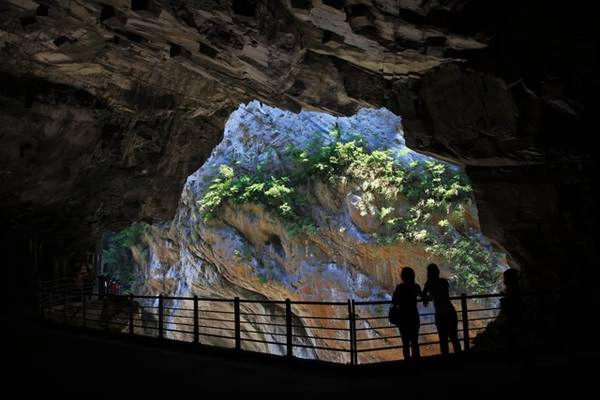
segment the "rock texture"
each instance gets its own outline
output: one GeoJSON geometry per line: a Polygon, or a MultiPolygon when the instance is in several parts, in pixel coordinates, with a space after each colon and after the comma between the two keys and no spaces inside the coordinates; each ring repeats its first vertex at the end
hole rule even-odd
{"type": "Polygon", "coordinates": [[[506,247],[523,268],[530,286],[586,281],[574,277],[589,274],[595,256],[594,227],[596,219],[593,133],[597,131],[598,99],[598,26],[589,7],[556,5],[541,1],[421,0],[292,0],[172,1],[162,0],[48,1],[10,0],[0,3],[0,122],[0,175],[2,223],[25,236],[8,234],[7,249],[13,249],[17,265],[43,265],[45,271],[74,261],[104,226],[121,226],[138,219],[160,220],[174,213],[184,179],[203,162],[219,140],[227,114],[241,102],[254,98],[297,111],[300,107],[350,115],[363,106],[384,106],[402,117],[409,146],[464,163],[475,185],[483,232],[506,247]]]}
{"type": "MultiPolygon", "coordinates": [[[[177,1],[39,2],[14,0],[4,4],[0,30],[3,79],[3,125],[13,127],[2,135],[3,160],[2,177],[8,198],[2,204],[46,208],[61,214],[56,222],[63,225],[65,218],[103,226],[135,219],[162,219],[173,213],[182,182],[201,163],[220,138],[225,116],[242,101],[254,98],[291,109],[310,108],[339,113],[351,113],[366,105],[385,105],[398,96],[393,87],[399,75],[411,79],[446,61],[441,50],[457,48],[480,49],[486,45],[463,35],[451,34],[447,39],[440,30],[397,21],[398,5],[394,2],[380,2],[371,5],[313,1],[293,2],[238,0],[231,2],[191,2],[177,1]],[[430,42],[441,51],[429,55],[430,42]]],[[[426,12],[415,3],[407,5],[416,13],[426,12]]]]}

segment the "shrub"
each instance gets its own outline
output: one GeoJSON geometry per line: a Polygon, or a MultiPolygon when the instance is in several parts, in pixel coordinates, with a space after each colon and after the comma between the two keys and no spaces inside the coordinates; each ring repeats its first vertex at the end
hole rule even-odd
{"type": "Polygon", "coordinates": [[[225,165],[221,165],[218,173],[204,196],[199,202],[199,207],[205,221],[215,217],[220,207],[227,201],[237,204],[250,203],[260,204],[281,218],[286,224],[291,232],[301,231],[310,228],[310,222],[303,218],[299,212],[302,204],[305,200],[301,194],[297,192],[290,178],[286,176],[277,177],[261,175],[250,176],[246,175],[236,176],[232,167],[225,165]]]}
{"type": "Polygon", "coordinates": [[[118,232],[106,232],[103,236],[103,252],[102,254],[105,270],[107,274],[120,280],[124,286],[124,290],[128,290],[133,282],[135,277],[136,269],[135,261],[131,250],[136,247],[140,250],[140,254],[146,259],[141,261],[146,265],[149,257],[149,249],[143,238],[148,226],[146,223],[135,223],[130,226],[118,232]]]}
{"type": "Polygon", "coordinates": [[[378,216],[382,224],[382,231],[373,235],[379,244],[389,244],[400,241],[422,243],[430,253],[446,258],[454,272],[453,281],[457,289],[477,293],[489,289],[490,282],[495,283],[493,259],[476,236],[458,232],[454,224],[463,225],[465,212],[464,203],[470,201],[472,190],[463,171],[451,171],[446,164],[438,161],[412,162],[406,165],[395,160],[391,151],[381,150],[368,151],[360,138],[342,141],[339,129],[331,131],[331,139],[327,144],[317,136],[303,149],[287,146],[285,157],[286,171],[278,176],[265,175],[260,168],[251,175],[244,174],[227,165],[221,165],[218,174],[198,204],[205,220],[213,218],[225,202],[260,204],[284,222],[290,234],[315,233],[318,228],[312,219],[302,189],[316,179],[333,185],[345,184],[360,194],[361,200],[357,206],[363,215],[369,214],[378,216]],[[405,215],[399,215],[395,208],[401,195],[406,198],[410,205],[405,215]],[[433,214],[445,216],[434,224],[431,220],[433,214]]]}

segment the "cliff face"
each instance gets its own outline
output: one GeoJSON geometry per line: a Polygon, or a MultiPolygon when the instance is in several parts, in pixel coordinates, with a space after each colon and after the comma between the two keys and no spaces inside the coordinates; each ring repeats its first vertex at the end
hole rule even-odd
{"type": "MultiPolygon", "coordinates": [[[[470,194],[451,205],[461,215],[445,226],[446,216],[432,214],[419,225],[419,233],[434,238],[430,240],[409,237],[385,241],[393,233],[387,232],[378,199],[367,200],[370,195],[365,182],[344,174],[325,182],[317,176],[298,179],[305,184],[288,184],[293,199],[304,199],[296,210],[305,225],[299,228],[268,204],[262,204],[257,200],[239,201],[242,191],[223,201],[207,219],[206,200],[217,184],[224,182],[223,167],[230,166],[232,173],[242,178],[259,174],[272,179],[293,174],[299,168],[288,155],[293,148],[296,153],[319,152],[323,147],[314,147],[317,142],[322,144],[360,142],[364,144],[365,154],[386,150],[397,167],[417,169],[435,160],[405,147],[400,118],[385,109],[363,109],[353,116],[344,118],[313,112],[292,113],[269,107],[254,101],[237,109],[226,123],[223,141],[215,148],[207,162],[187,179],[176,216],[171,225],[150,228],[146,239],[150,248],[149,263],[140,266],[136,290],[144,294],[211,297],[231,299],[316,301],[379,300],[388,299],[399,279],[401,266],[413,266],[420,284],[424,282],[426,264],[435,260],[451,280],[455,292],[477,288],[485,291],[497,286],[497,273],[507,266],[505,255],[481,235],[475,206],[470,194]],[[464,260],[432,249],[444,240],[457,247],[459,243],[473,243],[488,256],[482,265],[471,266],[464,260]],[[460,274],[469,275],[477,282],[466,282],[460,274]],[[340,136],[331,137],[332,129],[340,136]],[[470,267],[482,269],[473,273],[470,267]]],[[[303,306],[293,306],[295,316],[347,318],[347,307],[303,306]]],[[[411,215],[427,198],[409,198],[398,192],[391,200],[390,214],[411,215]]],[[[283,342],[280,336],[270,334],[260,323],[282,321],[264,316],[259,321],[244,316],[244,327],[260,337],[275,342],[283,342]]],[[[343,322],[298,317],[298,332],[320,334],[319,327],[332,327],[343,322]]],[[[243,304],[243,311],[257,314],[282,313],[281,305],[243,304]]],[[[299,356],[339,360],[345,357],[332,352],[306,349],[299,356]]],[[[283,354],[283,346],[249,343],[250,349],[283,354]]],[[[186,321],[187,313],[172,314],[169,321],[174,329],[186,321]]],[[[385,316],[387,310],[369,307],[361,311],[363,316],[385,316]]],[[[462,174],[458,166],[439,162],[453,175],[462,174]]],[[[209,338],[204,342],[231,346],[231,341],[209,338]]],[[[317,340],[301,339],[298,344],[324,345],[317,340]]],[[[231,312],[231,304],[221,304],[215,311],[231,312]]],[[[370,355],[365,359],[387,359],[391,354],[370,355]]],[[[171,333],[174,337],[190,340],[189,334],[171,333]]],[[[223,323],[221,333],[226,333],[227,324],[223,323]]],[[[216,307],[211,302],[201,308],[216,307]]]]}

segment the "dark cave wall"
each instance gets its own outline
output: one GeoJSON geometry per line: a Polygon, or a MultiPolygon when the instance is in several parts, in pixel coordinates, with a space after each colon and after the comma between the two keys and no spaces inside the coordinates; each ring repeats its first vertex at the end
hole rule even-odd
{"type": "Polygon", "coordinates": [[[147,95],[138,94],[137,103],[147,103],[142,113],[118,112],[101,99],[73,87],[29,77],[20,77],[3,73],[0,94],[2,135],[0,136],[2,197],[2,218],[16,228],[20,225],[38,225],[48,232],[67,230],[76,226],[83,232],[99,231],[99,227],[123,226],[133,220],[162,220],[170,218],[179,198],[181,188],[186,177],[197,168],[220,140],[227,110],[210,118],[191,118],[187,115],[157,108],[147,95]]]}
{"type": "Polygon", "coordinates": [[[144,110],[134,113],[116,110],[103,99],[69,85],[58,84],[30,76],[22,76],[1,72],[0,78],[0,219],[5,288],[14,320],[29,323],[28,318],[35,314],[35,292],[38,280],[72,275],[77,263],[93,260],[97,253],[98,241],[103,230],[121,228],[136,220],[159,221],[170,219],[177,205],[185,179],[201,164],[221,138],[223,126],[230,110],[214,114],[210,119],[203,117],[191,118],[186,114],[159,109],[166,104],[152,97],[152,91],[137,89],[129,95],[132,105],[144,110]]]}
{"type": "MultiPolygon", "coordinates": [[[[594,258],[593,229],[597,217],[595,192],[592,184],[596,180],[595,155],[590,152],[596,124],[591,115],[591,107],[576,115],[568,104],[577,103],[580,99],[567,97],[558,99],[535,95],[521,80],[509,85],[500,77],[475,70],[471,67],[448,64],[434,69],[413,85],[413,103],[399,107],[405,125],[407,142],[414,148],[463,163],[474,187],[484,233],[504,246],[523,269],[530,287],[559,286],[570,270],[575,275],[583,276],[594,258]]],[[[588,77],[593,83],[593,76],[588,77]]]]}
{"type": "Polygon", "coordinates": [[[72,275],[78,263],[93,261],[98,253],[99,238],[103,230],[121,228],[136,220],[157,221],[170,219],[177,205],[184,181],[202,162],[221,138],[223,125],[229,111],[206,118],[190,118],[185,114],[155,108],[161,104],[145,93],[131,93],[132,103],[143,105],[145,112],[136,113],[116,111],[105,101],[72,86],[57,84],[33,77],[23,77],[1,72],[0,99],[0,200],[1,251],[6,295],[12,320],[28,327],[35,312],[37,281],[72,275]]]}
{"type": "Polygon", "coordinates": [[[460,15],[469,16],[468,21],[459,17],[461,31],[490,37],[489,46],[481,52],[464,54],[465,64],[439,66],[412,84],[413,102],[400,108],[405,121],[408,142],[417,148],[464,162],[475,189],[483,231],[507,248],[522,268],[529,287],[575,287],[583,293],[590,291],[588,277],[597,277],[593,239],[597,216],[597,200],[594,144],[598,126],[597,117],[600,107],[597,93],[600,88],[600,32],[595,15],[584,1],[573,7],[538,1],[516,2],[480,2],[467,2],[460,15]]]}

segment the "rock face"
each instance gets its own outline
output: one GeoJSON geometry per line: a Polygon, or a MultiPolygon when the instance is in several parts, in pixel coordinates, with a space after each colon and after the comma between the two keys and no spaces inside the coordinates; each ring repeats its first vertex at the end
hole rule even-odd
{"type": "Polygon", "coordinates": [[[14,82],[12,76],[4,74],[0,97],[3,109],[0,119],[3,128],[1,152],[3,167],[1,178],[4,187],[13,189],[2,193],[3,214],[10,220],[33,219],[40,213],[56,213],[63,216],[44,229],[59,229],[62,224],[78,225],[84,230],[114,223],[111,213],[116,212],[123,218],[154,219],[168,219],[172,215],[171,204],[176,203],[183,175],[192,173],[194,167],[204,159],[221,135],[221,123],[216,115],[210,120],[204,117],[191,118],[178,111],[168,111],[160,115],[117,112],[103,101],[80,89],[74,93],[70,87],[36,79],[14,82]],[[24,108],[26,99],[18,98],[23,89],[18,85],[23,85],[36,93],[36,100],[24,108]]]}
{"type": "MultiPolygon", "coordinates": [[[[372,4],[312,1],[303,2],[238,0],[226,1],[162,1],[50,2],[46,5],[19,0],[8,2],[2,26],[2,42],[11,71],[23,66],[31,73],[55,82],[68,83],[77,82],[76,86],[107,99],[115,108],[131,110],[140,93],[153,98],[143,106],[163,104],[206,116],[249,97],[297,108],[319,104],[319,108],[328,111],[351,112],[366,103],[381,102],[380,96],[385,95],[384,80],[400,75],[419,74],[443,63],[448,52],[482,50],[486,44],[473,38],[407,22],[399,24],[398,13],[406,6],[393,1],[378,1],[372,4]],[[373,86],[366,100],[356,79],[368,79],[373,86]]],[[[411,5],[411,13],[426,14],[431,6],[411,5]]]]}
{"type": "Polygon", "coordinates": [[[528,286],[585,285],[595,259],[594,229],[596,217],[594,136],[599,108],[598,26],[592,9],[538,1],[423,1],[245,0],[219,1],[115,0],[97,1],[11,0],[0,3],[0,216],[6,232],[6,250],[17,270],[27,270],[26,276],[65,269],[94,248],[93,243],[104,227],[122,227],[136,220],[160,220],[174,214],[184,179],[198,167],[219,141],[225,119],[241,102],[256,98],[273,105],[296,110],[300,107],[350,115],[362,106],[385,107],[402,117],[409,146],[465,164],[474,186],[483,231],[508,249],[523,269],[528,286]]]}
{"type": "MultiPolygon", "coordinates": [[[[429,262],[436,261],[453,284],[453,289],[464,291],[456,277],[463,272],[443,255],[430,253],[426,243],[402,241],[385,244],[378,240],[383,231],[378,213],[362,206],[368,193],[361,189],[361,184],[343,176],[335,182],[314,181],[298,189],[295,195],[307,198],[304,210],[310,214],[316,229],[299,234],[289,230],[284,220],[261,204],[228,202],[219,209],[214,218],[204,220],[201,204],[223,165],[229,165],[241,173],[263,173],[274,176],[291,168],[285,151],[291,147],[304,151],[319,151],[312,147],[316,137],[326,142],[333,140],[329,132],[336,127],[341,133],[340,142],[360,136],[368,150],[388,149],[400,164],[423,164],[433,158],[414,152],[405,146],[400,118],[385,109],[364,109],[348,119],[314,112],[290,113],[253,101],[236,109],[226,124],[223,140],[213,151],[206,163],[187,180],[174,221],[169,226],[153,227],[146,239],[150,248],[149,264],[139,266],[144,273],[139,274],[134,288],[140,294],[231,299],[235,297],[256,301],[280,301],[288,298],[294,301],[318,301],[343,302],[341,307],[293,305],[297,335],[321,335],[339,322],[302,316],[346,318],[348,313],[345,302],[349,299],[368,301],[389,299],[400,278],[400,266],[413,266],[421,285],[426,279],[425,267],[429,262]]],[[[243,329],[254,334],[243,334],[242,339],[261,339],[277,343],[283,340],[262,324],[282,322],[263,314],[282,314],[281,304],[269,306],[261,303],[243,303],[242,312],[263,315],[260,320],[243,314],[243,329]]],[[[472,200],[467,200],[465,212],[471,220],[461,232],[451,226],[455,241],[464,236],[483,245],[492,256],[485,268],[491,272],[481,279],[497,279],[501,270],[507,268],[504,254],[499,253],[480,233],[472,200]]],[[[347,356],[324,350],[305,348],[297,356],[342,361],[347,356]]],[[[284,354],[284,346],[244,342],[244,346],[253,350],[284,354]]],[[[172,329],[184,328],[188,315],[184,311],[171,314],[168,320],[172,329]]],[[[231,312],[231,304],[205,303],[202,310],[231,312]]],[[[391,351],[360,356],[366,361],[381,360],[396,357],[391,351]]],[[[371,306],[361,310],[361,317],[385,316],[385,310],[371,306]]],[[[331,347],[331,341],[298,339],[297,345],[331,347]]],[[[231,336],[226,323],[218,329],[201,329],[201,333],[231,336]]],[[[406,213],[412,202],[401,195],[397,200],[399,214],[406,213]]],[[[202,336],[203,343],[231,346],[233,341],[202,336]]],[[[361,332],[366,339],[390,333],[383,330],[361,332]]],[[[187,333],[170,333],[175,338],[192,340],[187,333]]],[[[359,321],[359,328],[368,328],[373,321],[359,321]]],[[[174,307],[190,308],[188,302],[180,301],[174,307]]],[[[482,282],[486,289],[498,283],[482,282]]],[[[437,219],[430,222],[435,231],[437,219]]],[[[457,173],[459,167],[447,165],[457,173]]],[[[381,342],[372,342],[374,347],[381,346],[381,342]]]]}

